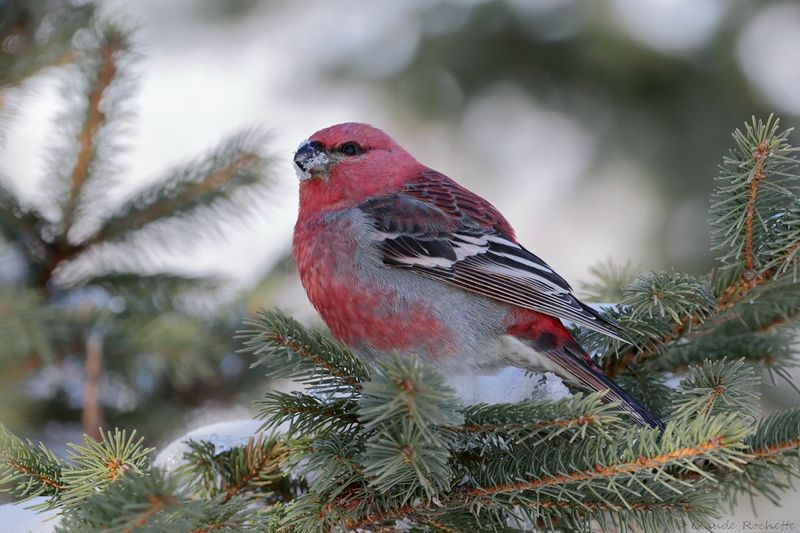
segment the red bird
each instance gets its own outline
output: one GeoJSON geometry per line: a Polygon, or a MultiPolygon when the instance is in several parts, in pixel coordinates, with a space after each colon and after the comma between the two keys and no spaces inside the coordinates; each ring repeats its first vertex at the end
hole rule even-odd
{"type": "Polygon", "coordinates": [[[421,164],[384,132],[366,124],[344,123],[318,131],[300,145],[293,159],[300,182],[300,207],[293,238],[293,252],[306,293],[334,336],[368,359],[392,353],[415,353],[447,374],[493,372],[507,366],[555,372],[575,384],[594,391],[609,389],[605,400],[618,402],[639,423],[659,428],[664,424],[604,374],[561,322],[561,318],[619,339],[623,331],[576,298],[567,282],[538,257],[517,243],[512,226],[491,204],[444,175],[421,164]]]}

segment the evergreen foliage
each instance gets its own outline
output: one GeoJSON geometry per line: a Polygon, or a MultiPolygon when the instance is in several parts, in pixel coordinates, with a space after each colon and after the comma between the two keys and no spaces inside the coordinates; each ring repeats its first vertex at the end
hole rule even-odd
{"type": "MultiPolygon", "coordinates": [[[[700,278],[674,272],[632,274],[632,268],[601,267],[590,291],[599,298],[622,297],[604,313],[624,326],[631,344],[577,329],[582,341],[610,375],[668,421],[663,432],[637,426],[613,404],[602,403],[602,392],[555,401],[463,406],[438,372],[405,353],[368,367],[343,346],[276,311],[258,313],[238,335],[255,368],[268,377],[292,379],[305,389],[293,394],[270,392],[258,405],[263,430],[243,445],[221,449],[212,441],[191,442],[181,467],[173,471],[156,468],[142,440],[119,430],[86,438],[62,459],[42,444],[21,439],[0,428],[0,483],[15,500],[44,497],[39,507],[61,511],[60,531],[438,531],[609,530],[679,531],[691,524],[709,525],[723,504],[743,495],[764,494],[775,499],[800,472],[800,408],[760,416],[757,372],[763,368],[782,377],[798,360],[791,343],[800,315],[800,290],[796,281],[800,245],[797,154],[776,119],[752,121],[734,135],[735,146],[722,165],[710,211],[714,247],[720,255],[720,267],[700,278]],[[676,391],[667,386],[668,379],[685,376],[676,391]]],[[[169,348],[182,363],[175,375],[192,370],[191,355],[214,342],[191,343],[202,328],[176,320],[174,290],[199,281],[167,273],[147,277],[100,258],[104,251],[154,237],[157,224],[159,235],[180,236],[213,213],[209,228],[241,201],[240,191],[263,190],[262,158],[254,152],[253,136],[238,137],[105,214],[92,210],[113,163],[115,116],[101,104],[106,96],[123,98],[129,36],[115,28],[97,26],[76,56],[82,100],[71,123],[71,153],[58,178],[65,194],[51,199],[56,217],[44,216],[44,206],[26,205],[8,188],[0,190],[0,232],[25,263],[25,287],[2,287],[1,295],[19,302],[29,320],[2,355],[2,362],[43,364],[79,338],[87,356],[105,342],[137,353],[169,348]],[[125,321],[155,320],[153,337],[132,338],[109,309],[68,304],[70,294],[82,302],[89,287],[102,287],[107,295],[167,293],[165,300],[130,303],[125,321]]]]}
{"type": "Polygon", "coordinates": [[[94,17],[91,4],[81,7],[59,1],[10,3],[0,20],[5,37],[0,62],[0,112],[7,128],[14,127],[14,114],[3,111],[29,104],[27,96],[42,78],[57,77],[62,86],[62,107],[46,145],[46,177],[38,194],[29,198],[20,196],[10,183],[25,176],[0,176],[0,257],[15,266],[0,279],[0,381],[5,393],[0,398],[0,419],[17,429],[43,424],[38,412],[65,421],[82,420],[84,431],[98,438],[104,420],[134,419],[153,428],[170,424],[168,416],[147,416],[155,402],[197,402],[197,388],[236,386],[216,379],[219,361],[233,350],[232,335],[240,317],[210,312],[203,301],[218,301],[224,293],[224,280],[161,270],[158,258],[173,248],[187,253],[191,246],[263,206],[271,188],[265,135],[253,129],[233,134],[204,153],[164,173],[163,177],[123,198],[115,191],[122,168],[121,159],[133,115],[129,100],[135,90],[137,50],[134,37],[126,29],[94,17]],[[42,373],[55,372],[78,361],[83,365],[82,377],[32,397],[30,389],[42,373]],[[68,403],[63,398],[82,388],[82,393],[68,403]]]}

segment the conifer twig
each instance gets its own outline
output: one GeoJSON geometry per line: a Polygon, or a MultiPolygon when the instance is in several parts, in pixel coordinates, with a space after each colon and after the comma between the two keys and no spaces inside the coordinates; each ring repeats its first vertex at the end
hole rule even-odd
{"type": "Polygon", "coordinates": [[[744,260],[745,271],[752,271],[754,267],[753,244],[753,222],[755,217],[756,203],[758,195],[758,190],[760,182],[765,179],[764,167],[767,155],[769,154],[769,143],[765,140],[759,143],[754,151],[753,156],[756,162],[753,172],[753,177],[751,180],[745,217],[744,260]]]}
{"type": "Polygon", "coordinates": [[[158,513],[166,506],[173,506],[179,503],[171,496],[160,497],[153,495],[148,495],[147,499],[150,505],[144,513],[128,527],[123,530],[123,533],[132,533],[146,524],[158,513]]]}
{"type": "Polygon", "coordinates": [[[479,498],[499,494],[533,490],[546,486],[566,484],[588,480],[601,477],[610,477],[634,473],[638,471],[656,469],[672,462],[703,457],[712,451],[716,451],[725,448],[725,442],[719,438],[713,438],[695,446],[685,447],[666,453],[650,457],[641,456],[635,461],[604,466],[599,465],[591,469],[548,476],[534,480],[503,484],[487,487],[477,487],[469,490],[468,496],[479,498]]]}
{"type": "Polygon", "coordinates": [[[73,224],[81,191],[87,177],[95,150],[95,142],[96,134],[105,120],[105,114],[101,108],[101,102],[106,91],[109,87],[117,73],[117,66],[115,62],[115,54],[125,47],[123,36],[117,32],[113,32],[106,41],[99,48],[99,63],[97,73],[97,78],[88,97],[87,115],[82,127],[78,134],[79,147],[78,156],[70,177],[67,201],[63,213],[63,234],[67,235],[73,224]]]}
{"type": "Polygon", "coordinates": [[[258,437],[249,441],[245,448],[247,470],[244,475],[229,487],[228,487],[223,496],[222,503],[226,503],[244,488],[263,471],[270,463],[281,460],[288,453],[288,449],[279,446],[277,455],[270,453],[274,448],[265,451],[263,448],[264,442],[264,433],[259,433],[258,437]]]}
{"type": "Polygon", "coordinates": [[[84,363],[84,381],[83,408],[81,420],[85,432],[96,440],[100,440],[103,421],[102,408],[100,402],[100,389],[102,374],[103,340],[102,334],[98,331],[91,331],[86,340],[86,355],[84,363]]]}
{"type": "Polygon", "coordinates": [[[38,480],[46,486],[56,491],[64,490],[65,486],[57,481],[39,472],[35,472],[22,464],[1,450],[0,451],[0,458],[9,465],[16,469],[20,473],[38,480]]]}
{"type": "Polygon", "coordinates": [[[84,244],[85,248],[120,236],[123,233],[134,231],[152,223],[171,216],[176,212],[176,208],[192,202],[196,202],[200,198],[220,190],[242,171],[256,166],[262,159],[257,155],[249,152],[241,152],[234,155],[230,162],[214,172],[202,177],[198,182],[182,184],[181,189],[175,196],[171,196],[165,201],[156,201],[139,209],[132,209],[125,213],[121,221],[115,218],[106,221],[99,231],[84,244]]]}
{"type": "MultiPolygon", "coordinates": [[[[454,493],[454,497],[441,502],[444,508],[460,508],[474,501],[502,494],[507,494],[540,489],[546,487],[562,485],[602,478],[610,478],[620,475],[629,475],[644,471],[659,469],[671,463],[678,462],[682,463],[705,457],[710,453],[725,449],[728,444],[723,438],[715,437],[691,446],[683,447],[650,457],[642,456],[634,461],[605,465],[598,465],[589,469],[551,475],[536,479],[483,487],[476,487],[463,491],[454,493]]],[[[368,515],[358,520],[348,520],[346,526],[352,529],[364,528],[390,520],[396,520],[427,509],[431,506],[431,502],[425,501],[382,512],[368,515]]],[[[734,460],[738,463],[746,463],[738,455],[734,460]]],[[[763,452],[768,453],[773,450],[763,452]]]]}

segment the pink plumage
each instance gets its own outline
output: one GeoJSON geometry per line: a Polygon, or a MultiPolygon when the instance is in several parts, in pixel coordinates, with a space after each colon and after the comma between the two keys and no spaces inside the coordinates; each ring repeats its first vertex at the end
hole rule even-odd
{"type": "Polygon", "coordinates": [[[364,124],[346,123],[320,130],[299,146],[294,159],[300,182],[300,208],[293,239],[293,252],[306,293],[334,336],[368,359],[392,353],[414,353],[450,374],[491,372],[509,365],[531,370],[550,370],[589,390],[609,390],[604,398],[618,402],[637,422],[661,429],[662,423],[605,375],[560,322],[562,318],[620,339],[624,332],[574,297],[570,285],[543,261],[520,245],[509,222],[488,202],[446,176],[423,165],[381,130],[364,124]]]}

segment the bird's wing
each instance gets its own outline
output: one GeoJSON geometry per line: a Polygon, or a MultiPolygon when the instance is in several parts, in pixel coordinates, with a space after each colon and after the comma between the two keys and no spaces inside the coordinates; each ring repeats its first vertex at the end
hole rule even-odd
{"type": "Polygon", "coordinates": [[[514,239],[500,229],[507,222],[484,200],[471,198],[470,208],[484,214],[484,219],[477,220],[444,195],[447,202],[443,208],[434,203],[411,196],[405,192],[369,199],[358,206],[373,224],[370,236],[382,252],[384,263],[393,267],[408,269],[461,288],[496,300],[570,321],[622,340],[620,328],[601,317],[598,313],[575,298],[568,283],[541,259],[516,243],[514,239]],[[498,219],[500,227],[485,223],[492,218],[498,219]],[[494,213],[487,212],[484,206],[476,205],[480,201],[489,206],[494,213]]]}

